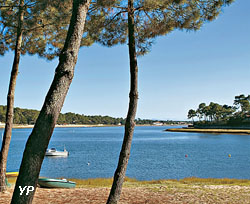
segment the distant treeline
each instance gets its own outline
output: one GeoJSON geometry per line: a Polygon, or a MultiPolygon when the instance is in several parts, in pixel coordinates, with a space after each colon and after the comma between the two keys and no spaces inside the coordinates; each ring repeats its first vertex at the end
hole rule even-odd
{"type": "Polygon", "coordinates": [[[198,108],[196,110],[192,109],[191,108],[188,112],[188,118],[193,120],[194,125],[227,125],[234,126],[245,125],[249,126],[250,124],[250,95],[244,96],[246,95],[242,94],[240,95],[235,97],[234,101],[232,106],[226,104],[222,105],[212,102],[208,105],[204,103],[199,104],[198,108]],[[198,121],[194,122],[194,117],[198,118],[198,121]]]}
{"type": "MultiPolygon", "coordinates": [[[[68,113],[64,113],[64,114],[60,113],[57,123],[58,124],[91,124],[96,125],[94,124],[115,125],[124,125],[125,123],[125,119],[123,118],[115,118],[108,116],[99,116],[101,115],[94,116],[90,116],[73,113],[69,112],[68,113]]],[[[39,111],[30,109],[15,108],[14,111],[14,124],[35,124],[35,122],[39,114],[39,111]]],[[[176,123],[178,122],[170,121],[160,121],[156,120],[142,119],[138,118],[137,120],[136,118],[136,124],[152,124],[156,122],[160,122],[165,124],[176,123]]],[[[5,122],[6,112],[6,106],[0,105],[0,122],[4,123],[5,122]]]]}

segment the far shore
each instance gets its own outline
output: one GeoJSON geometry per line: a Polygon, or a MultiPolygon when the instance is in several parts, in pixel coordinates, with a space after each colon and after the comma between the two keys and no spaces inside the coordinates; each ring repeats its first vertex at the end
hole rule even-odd
{"type": "Polygon", "coordinates": [[[165,131],[174,132],[182,132],[199,133],[206,133],[223,134],[221,133],[226,134],[250,134],[250,129],[203,129],[193,128],[189,128],[183,127],[185,128],[170,128],[165,130],[165,131]]]}
{"type": "MultiPolygon", "coordinates": [[[[104,125],[100,124],[94,125],[88,125],[72,124],[69,124],[65,125],[57,125],[54,127],[58,128],[56,127],[60,128],[75,127],[99,127],[110,126],[114,126],[112,125],[104,125]]],[[[32,128],[35,126],[33,125],[21,125],[15,124],[14,123],[13,128],[20,129],[28,128],[32,128]]],[[[0,125],[0,129],[5,127],[4,125],[0,125]]]]}
{"type": "MultiPolygon", "coordinates": [[[[57,125],[54,127],[59,128],[69,128],[86,127],[114,127],[125,126],[123,125],[113,125],[97,124],[92,125],[86,124],[65,124],[63,125],[57,125]]],[[[15,124],[14,123],[13,128],[20,129],[28,128],[32,128],[35,126],[33,125],[28,125],[24,124],[18,125],[20,124],[15,124]]],[[[145,124],[143,125],[135,125],[138,126],[172,126],[187,125],[185,124],[169,124],[159,125],[149,124],[145,124]]],[[[0,124],[0,129],[2,129],[6,126],[4,124],[0,124]]]]}

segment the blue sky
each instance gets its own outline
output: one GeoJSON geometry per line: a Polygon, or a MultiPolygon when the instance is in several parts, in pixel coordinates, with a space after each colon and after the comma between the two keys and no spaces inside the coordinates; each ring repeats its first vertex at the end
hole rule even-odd
{"type": "MultiPolygon", "coordinates": [[[[226,8],[215,21],[206,24],[197,32],[174,31],[169,35],[157,38],[150,53],[138,59],[139,67],[139,100],[137,116],[141,118],[159,119],[187,120],[186,116],[189,109],[195,109],[202,102],[208,103],[212,101],[222,104],[232,105],[235,95],[244,94],[250,94],[250,1],[244,0],[236,0],[234,4],[226,8]]],[[[126,45],[106,48],[96,44],[88,48],[81,48],[79,54],[73,81],[61,112],[73,112],[88,115],[108,115],[116,117],[126,117],[128,105],[129,79],[128,49],[126,45]]],[[[17,82],[15,100],[15,106],[25,108],[40,109],[44,101],[45,96],[51,83],[58,60],[49,61],[35,56],[22,56],[20,66],[20,72],[17,82]]],[[[0,92],[0,104],[5,105],[11,68],[13,57],[13,53],[9,53],[0,58],[1,69],[0,92]]]]}

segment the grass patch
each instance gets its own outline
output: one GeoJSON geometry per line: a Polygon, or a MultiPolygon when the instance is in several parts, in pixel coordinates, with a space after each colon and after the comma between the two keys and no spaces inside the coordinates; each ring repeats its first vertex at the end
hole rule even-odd
{"type": "MultiPolygon", "coordinates": [[[[138,180],[134,178],[130,178],[126,177],[123,186],[126,187],[157,187],[161,186],[170,187],[183,187],[186,185],[233,185],[246,186],[250,186],[250,180],[246,179],[240,179],[218,178],[205,178],[191,177],[178,180],[176,179],[159,180],[143,181],[138,180]]],[[[81,179],[77,179],[73,178],[71,179],[67,179],[71,181],[76,182],[76,187],[78,188],[85,187],[111,187],[113,182],[113,178],[99,178],[81,179]]],[[[17,177],[8,177],[8,183],[12,185],[14,185],[16,181],[17,177]]]]}
{"type": "Polygon", "coordinates": [[[250,184],[250,180],[246,179],[238,179],[220,178],[204,178],[190,177],[188,178],[180,179],[179,182],[185,184],[195,184],[212,185],[240,185],[249,186],[250,184]]]}
{"type": "MultiPolygon", "coordinates": [[[[127,178],[126,176],[124,183],[124,187],[142,187],[167,186],[165,187],[171,186],[180,187],[186,184],[191,185],[233,185],[250,186],[250,180],[246,179],[240,179],[218,178],[203,178],[191,177],[178,180],[174,179],[162,180],[140,181],[133,178],[127,178]]],[[[113,180],[112,178],[96,178],[92,179],[68,179],[77,183],[77,187],[111,187],[113,180]]]]}
{"type": "Polygon", "coordinates": [[[73,179],[67,179],[74,182],[76,182],[76,187],[108,187],[112,185],[113,179],[111,178],[98,178],[82,179],[77,179],[71,178],[73,179]]]}
{"type": "MultiPolygon", "coordinates": [[[[111,187],[113,182],[113,178],[100,178],[82,179],[75,179],[73,178],[68,180],[75,182],[76,182],[76,186],[79,187],[111,187]]],[[[137,187],[142,186],[157,185],[161,185],[171,183],[173,182],[177,182],[177,180],[158,180],[144,181],[140,181],[136,179],[126,177],[124,181],[124,187],[132,187],[130,186],[137,187]]]]}
{"type": "MultiPolygon", "coordinates": [[[[77,179],[73,178],[68,180],[75,182],[77,187],[111,187],[113,182],[113,178],[99,178],[81,179],[77,179]]],[[[139,183],[139,181],[133,178],[130,178],[126,177],[125,176],[124,185],[133,184],[139,183]]]]}

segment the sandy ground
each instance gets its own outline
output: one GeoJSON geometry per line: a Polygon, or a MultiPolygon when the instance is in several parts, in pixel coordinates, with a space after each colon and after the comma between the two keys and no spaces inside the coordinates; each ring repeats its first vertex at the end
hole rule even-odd
{"type": "MultiPolygon", "coordinates": [[[[107,127],[120,126],[124,126],[122,125],[111,125],[97,124],[93,125],[83,124],[67,124],[65,125],[56,125],[55,127],[67,128],[82,127],[107,127]]],[[[13,124],[13,128],[21,129],[26,128],[32,128],[35,126],[33,125],[25,125],[13,124]]],[[[175,126],[177,125],[186,126],[190,124],[167,124],[165,125],[165,123],[163,126],[175,126]]],[[[137,124],[136,126],[158,126],[160,125],[147,124],[141,125],[137,124]]],[[[5,128],[5,124],[4,123],[0,123],[0,129],[1,129],[5,128]]]]}
{"type": "MultiPolygon", "coordinates": [[[[145,187],[124,187],[119,204],[167,204],[172,203],[177,204],[181,203],[186,204],[194,204],[198,203],[207,204],[246,204],[250,203],[250,186],[220,186],[216,185],[202,186],[193,186],[175,187],[167,186],[145,187]]],[[[37,188],[37,189],[33,202],[35,204],[105,204],[109,193],[109,188],[99,187],[101,188],[87,188],[65,189],[45,189],[37,188]]],[[[7,193],[0,193],[0,204],[6,204],[10,203],[13,189],[8,189],[7,193]]]]}
{"type": "MultiPolygon", "coordinates": [[[[95,125],[80,125],[70,124],[68,125],[56,125],[55,127],[67,128],[71,127],[69,128],[76,127],[100,127],[105,126],[101,124],[97,125],[99,124],[95,125]]],[[[13,128],[21,129],[26,128],[32,128],[35,126],[33,125],[20,125],[15,124],[14,123],[13,128]]],[[[4,128],[6,126],[2,124],[1,126],[0,124],[0,128],[4,128]]]]}

